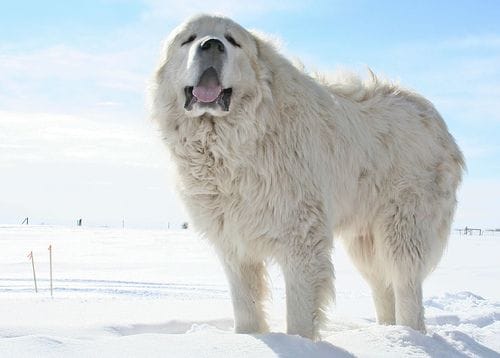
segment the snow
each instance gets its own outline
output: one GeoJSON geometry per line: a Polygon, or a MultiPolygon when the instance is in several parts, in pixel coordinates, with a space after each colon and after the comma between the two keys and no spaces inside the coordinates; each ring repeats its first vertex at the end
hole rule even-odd
{"type": "Polygon", "coordinates": [[[228,288],[223,272],[209,244],[189,231],[175,231],[96,228],[72,228],[45,226],[0,226],[0,357],[329,357],[402,357],[500,357],[500,267],[498,257],[500,250],[500,236],[451,237],[448,249],[441,263],[424,285],[424,300],[428,333],[424,335],[405,327],[377,325],[369,288],[354,268],[340,245],[335,250],[334,259],[336,270],[337,303],[330,311],[331,320],[326,330],[322,332],[323,341],[317,342],[285,334],[285,300],[283,279],[278,267],[270,265],[272,300],[268,303],[269,321],[273,333],[262,335],[244,335],[232,333],[232,311],[228,288]],[[54,298],[50,298],[48,245],[53,246],[54,298]],[[39,293],[34,292],[31,265],[27,256],[31,250],[35,256],[39,293]]]}

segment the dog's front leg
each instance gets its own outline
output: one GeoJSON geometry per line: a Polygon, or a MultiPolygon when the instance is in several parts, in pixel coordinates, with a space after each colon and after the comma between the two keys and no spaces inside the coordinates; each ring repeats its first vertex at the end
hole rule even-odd
{"type": "Polygon", "coordinates": [[[334,273],[331,258],[331,239],[326,235],[319,235],[318,231],[312,230],[307,237],[297,237],[288,241],[286,256],[282,257],[280,261],[285,278],[286,288],[287,320],[287,334],[297,334],[315,340],[320,339],[319,330],[326,323],[327,317],[326,312],[328,305],[334,298],[334,273]]]}
{"type": "Polygon", "coordinates": [[[263,333],[269,330],[266,320],[263,304],[268,292],[266,277],[266,270],[263,262],[258,262],[244,261],[230,257],[222,257],[221,259],[229,282],[235,319],[235,329],[236,333],[263,333]]]}

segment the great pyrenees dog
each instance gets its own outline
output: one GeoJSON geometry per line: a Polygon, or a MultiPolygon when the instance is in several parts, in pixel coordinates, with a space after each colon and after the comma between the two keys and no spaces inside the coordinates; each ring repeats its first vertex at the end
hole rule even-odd
{"type": "Polygon", "coordinates": [[[190,19],[175,29],[168,38],[151,86],[151,116],[158,122],[178,173],[180,192],[194,225],[215,247],[230,284],[236,333],[268,332],[264,304],[267,294],[266,262],[277,262],[282,268],[286,285],[287,332],[316,340],[327,317],[328,305],[334,296],[334,271],[332,263],[333,237],[338,237],[371,287],[379,323],[404,325],[425,333],[422,282],[438,263],[446,246],[456,202],[456,192],[464,167],[464,159],[442,118],[431,103],[420,95],[370,74],[366,81],[350,74],[333,80],[307,74],[281,55],[270,41],[225,17],[202,15],[190,19]]]}

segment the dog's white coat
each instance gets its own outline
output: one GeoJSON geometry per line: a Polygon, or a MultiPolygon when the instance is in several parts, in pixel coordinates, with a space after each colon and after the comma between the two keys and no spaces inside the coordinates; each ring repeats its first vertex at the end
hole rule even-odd
{"type": "Polygon", "coordinates": [[[237,332],[263,332],[267,330],[263,302],[267,295],[265,260],[274,260],[282,266],[286,283],[288,333],[317,339],[319,330],[326,319],[325,311],[334,295],[334,274],[331,257],[334,236],[341,238],[356,265],[371,286],[379,322],[385,324],[401,324],[425,332],[422,298],[422,282],[439,261],[446,244],[456,203],[456,192],[464,166],[463,157],[442,119],[431,103],[417,94],[390,83],[379,80],[372,73],[366,82],[351,74],[331,81],[311,77],[291,64],[265,39],[244,29],[227,18],[215,16],[200,16],[190,20],[175,30],[169,38],[152,85],[152,115],[159,123],[179,175],[180,191],[194,224],[215,246],[230,283],[237,332]],[[221,81],[225,88],[233,87],[233,95],[229,113],[203,114],[202,108],[188,114],[184,109],[184,87],[190,85],[199,73],[190,65],[196,43],[180,46],[193,32],[199,38],[213,36],[223,40],[228,52],[221,81]],[[223,38],[228,30],[242,48],[233,47],[223,38]]]}

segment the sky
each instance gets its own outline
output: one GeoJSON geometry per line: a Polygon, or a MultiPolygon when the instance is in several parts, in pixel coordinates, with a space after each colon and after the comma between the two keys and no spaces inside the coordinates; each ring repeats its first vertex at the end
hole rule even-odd
{"type": "Polygon", "coordinates": [[[469,167],[459,194],[459,202],[454,226],[500,228],[500,15],[500,2],[496,1],[330,1],[286,1],[192,0],[188,2],[149,0],[19,1],[0,2],[0,224],[18,224],[28,215],[33,223],[58,224],[74,224],[81,217],[87,225],[118,226],[124,221],[129,227],[176,227],[188,219],[176,195],[171,164],[156,127],[148,118],[145,104],[147,84],[157,62],[162,42],[171,30],[189,16],[202,12],[220,13],[231,17],[244,26],[273,35],[281,43],[281,52],[291,59],[300,59],[310,71],[332,72],[340,68],[354,70],[365,76],[367,66],[381,76],[396,80],[430,99],[441,113],[465,155],[469,167]]]}

